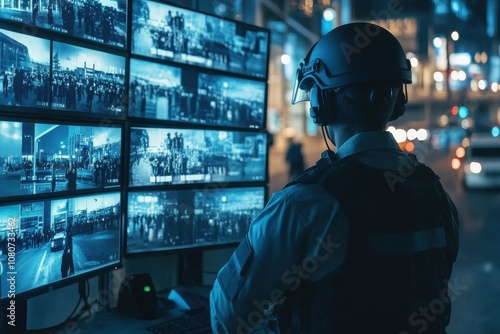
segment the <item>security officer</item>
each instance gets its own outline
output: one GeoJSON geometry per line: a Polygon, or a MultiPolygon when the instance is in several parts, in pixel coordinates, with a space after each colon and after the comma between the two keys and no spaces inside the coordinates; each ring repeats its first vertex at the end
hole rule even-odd
{"type": "Polygon", "coordinates": [[[458,249],[458,221],[456,208],[431,169],[402,151],[390,133],[385,130],[388,121],[396,119],[403,114],[407,100],[406,84],[411,83],[411,67],[400,44],[392,34],[379,26],[363,22],[341,25],[325,35],[312,47],[298,67],[292,102],[310,101],[310,116],[322,128],[328,148],[316,164],[297,177],[280,192],[273,194],[265,208],[253,221],[246,236],[218,274],[210,298],[212,328],[215,333],[304,333],[379,334],[444,333],[450,319],[451,301],[448,295],[448,284],[458,249]],[[336,147],[336,153],[329,148],[326,135],[336,147]]]}

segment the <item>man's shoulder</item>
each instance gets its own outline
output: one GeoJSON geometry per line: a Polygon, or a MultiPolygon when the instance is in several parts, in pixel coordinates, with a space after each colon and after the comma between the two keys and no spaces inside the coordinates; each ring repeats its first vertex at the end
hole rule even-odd
{"type": "Polygon", "coordinates": [[[286,201],[297,204],[300,203],[309,203],[312,205],[317,204],[319,205],[324,203],[326,198],[331,197],[324,187],[318,183],[295,183],[287,186],[280,191],[273,194],[273,197],[278,200],[286,201]]]}

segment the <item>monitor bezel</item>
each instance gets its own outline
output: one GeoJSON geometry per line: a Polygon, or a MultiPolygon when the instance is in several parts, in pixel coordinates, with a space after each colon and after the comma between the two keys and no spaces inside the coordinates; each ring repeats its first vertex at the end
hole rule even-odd
{"type": "MultiPolygon", "coordinates": [[[[168,247],[170,246],[159,249],[135,251],[130,251],[128,244],[128,237],[129,209],[130,201],[129,197],[131,194],[148,193],[174,192],[181,191],[191,192],[204,191],[219,191],[222,189],[253,189],[262,191],[263,206],[261,210],[265,207],[268,201],[269,189],[267,185],[261,185],[247,186],[238,186],[233,185],[229,186],[225,185],[209,185],[210,189],[207,189],[207,185],[195,187],[177,187],[173,188],[171,187],[159,189],[144,188],[131,190],[126,194],[125,205],[125,214],[123,231],[124,237],[124,258],[138,258],[148,256],[169,255],[174,254],[187,253],[192,251],[201,252],[208,250],[212,250],[230,248],[237,246],[244,238],[221,243],[203,244],[198,244],[194,243],[181,246],[168,247]]],[[[251,223],[256,217],[251,217],[251,223]]]]}
{"type": "MultiPolygon", "coordinates": [[[[84,126],[100,128],[101,127],[115,128],[120,130],[120,152],[122,158],[125,152],[127,143],[124,125],[117,122],[113,122],[106,119],[103,119],[100,124],[96,124],[90,120],[85,120],[83,119],[78,122],[72,121],[68,119],[56,121],[48,119],[36,119],[32,117],[20,117],[6,116],[0,113],[0,122],[5,121],[9,122],[49,124],[68,126],[84,126]]],[[[73,192],[68,191],[44,192],[37,194],[25,194],[0,197],[0,200],[4,203],[23,201],[26,199],[32,200],[45,199],[49,199],[55,197],[59,197],[62,195],[70,196],[82,194],[94,194],[104,192],[115,189],[123,189],[125,180],[128,180],[128,175],[124,174],[125,169],[124,165],[129,163],[122,159],[120,171],[121,180],[115,185],[104,187],[96,187],[85,189],[78,189],[73,192]]]]}
{"type": "Polygon", "coordinates": [[[260,129],[256,130],[252,129],[230,128],[226,127],[222,128],[212,127],[205,127],[198,125],[194,125],[187,127],[174,124],[154,126],[147,122],[137,122],[132,125],[127,126],[127,149],[129,153],[131,153],[131,132],[133,128],[168,130],[178,130],[213,131],[220,131],[250,134],[263,135],[265,142],[265,162],[263,179],[255,180],[243,180],[229,181],[225,180],[221,181],[207,182],[174,183],[150,184],[131,185],[129,169],[131,161],[130,154],[127,163],[127,173],[126,188],[132,190],[144,188],[159,189],[163,187],[180,187],[184,186],[194,188],[200,185],[219,185],[223,184],[232,185],[238,185],[255,186],[269,183],[269,165],[270,133],[264,129],[260,129]]]}
{"type": "MultiPolygon", "coordinates": [[[[129,66],[127,71],[128,75],[128,100],[127,117],[132,120],[140,122],[157,122],[160,124],[179,124],[179,126],[198,126],[220,128],[231,128],[245,130],[261,130],[266,128],[267,124],[267,119],[266,114],[268,95],[267,97],[268,82],[230,73],[201,68],[190,65],[174,63],[141,57],[135,55],[129,58],[128,64],[129,66]],[[179,118],[157,118],[140,115],[139,107],[135,107],[133,114],[131,111],[132,82],[134,79],[132,76],[132,61],[146,62],[155,64],[155,66],[163,66],[180,71],[180,85],[182,86],[184,74],[197,78],[195,84],[196,92],[192,95],[199,96],[199,84],[201,76],[213,77],[216,80],[224,81],[227,77],[227,80],[243,84],[247,83],[257,86],[263,90],[263,99],[261,105],[263,112],[261,117],[258,121],[258,125],[251,126],[251,124],[245,125],[240,125],[228,122],[221,124],[217,124],[217,122],[187,120],[179,118]]],[[[194,99],[192,103],[193,105],[193,113],[199,113],[197,106],[199,99],[194,99]]],[[[140,104],[140,100],[136,99],[136,105],[140,104]]],[[[221,91],[221,96],[225,93],[221,91]]],[[[247,92],[242,91],[242,95],[247,92]]]]}
{"type": "Polygon", "coordinates": [[[172,58],[156,57],[149,54],[134,52],[133,47],[134,13],[134,4],[139,0],[133,0],[130,7],[129,28],[131,32],[128,39],[129,43],[128,49],[131,56],[138,56],[145,57],[149,59],[154,59],[181,64],[195,66],[200,68],[209,69],[237,76],[239,75],[259,80],[267,81],[269,73],[269,67],[271,39],[271,32],[269,28],[251,24],[226,17],[218,16],[201,10],[188,8],[172,2],[168,1],[146,0],[146,2],[151,2],[168,7],[170,7],[174,10],[176,9],[201,15],[233,24],[235,24],[236,28],[239,27],[250,30],[254,30],[266,34],[266,50],[264,59],[265,69],[261,75],[251,75],[245,70],[237,72],[229,70],[224,70],[205,66],[185,61],[173,60],[172,58]]]}
{"type": "MultiPolygon", "coordinates": [[[[119,246],[117,249],[117,253],[118,259],[113,262],[76,275],[69,276],[37,287],[18,292],[16,290],[14,296],[9,296],[9,292],[5,297],[0,294],[0,304],[6,303],[11,300],[24,299],[29,299],[69,285],[85,281],[85,280],[122,268],[124,263],[124,254],[123,250],[124,246],[124,212],[122,207],[124,195],[122,191],[113,190],[90,194],[81,194],[73,196],[68,196],[54,197],[43,199],[25,199],[22,201],[18,201],[7,203],[3,203],[2,206],[20,205],[33,202],[52,201],[85,197],[96,195],[117,194],[120,198],[120,209],[121,213],[119,216],[119,233],[118,238],[119,246]]],[[[5,274],[9,274],[8,269],[4,268],[5,274]]],[[[16,272],[16,276],[23,274],[19,272],[16,272]]]]}
{"type": "MultiPolygon", "coordinates": [[[[125,15],[125,43],[122,45],[111,43],[106,43],[95,38],[82,36],[76,35],[55,27],[50,28],[48,27],[42,27],[25,20],[17,18],[10,18],[0,17],[0,21],[23,26],[22,29],[32,35],[39,34],[45,34],[58,37],[56,38],[68,38],[78,40],[95,45],[101,45],[118,50],[125,50],[128,46],[130,38],[128,34],[130,29],[129,24],[131,20],[130,15],[131,6],[129,5],[129,1],[125,1],[126,10],[122,13],[125,15]]],[[[78,10],[75,10],[75,25],[77,25],[77,14],[78,10]]],[[[20,15],[26,12],[23,10],[20,15]]]]}
{"type": "Polygon", "coordinates": [[[0,114],[5,113],[17,113],[27,115],[33,115],[33,117],[46,117],[46,115],[59,118],[76,117],[87,117],[90,119],[103,119],[115,121],[119,120],[124,121],[127,115],[128,75],[128,59],[129,55],[126,50],[111,50],[102,45],[96,45],[87,43],[81,40],[55,36],[43,31],[38,31],[33,36],[25,32],[29,29],[4,22],[0,20],[0,28],[5,30],[50,41],[50,50],[48,56],[50,85],[48,93],[48,106],[22,106],[0,104],[0,114]],[[98,52],[108,53],[114,56],[123,58],[123,66],[124,76],[123,93],[124,97],[122,103],[123,109],[119,114],[115,114],[108,112],[95,112],[83,110],[67,110],[52,106],[53,98],[53,82],[54,78],[53,71],[53,48],[54,42],[65,44],[98,52]]]}

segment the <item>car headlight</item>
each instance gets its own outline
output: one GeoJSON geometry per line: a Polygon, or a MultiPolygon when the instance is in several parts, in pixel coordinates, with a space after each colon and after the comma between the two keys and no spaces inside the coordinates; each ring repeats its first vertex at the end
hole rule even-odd
{"type": "Polygon", "coordinates": [[[471,162],[469,166],[470,172],[474,173],[475,174],[479,174],[481,172],[482,168],[481,164],[478,162],[473,162],[475,161],[471,162]]]}
{"type": "Polygon", "coordinates": [[[456,158],[453,158],[451,162],[451,166],[453,170],[458,170],[460,168],[461,164],[461,163],[460,159],[456,158]]]}

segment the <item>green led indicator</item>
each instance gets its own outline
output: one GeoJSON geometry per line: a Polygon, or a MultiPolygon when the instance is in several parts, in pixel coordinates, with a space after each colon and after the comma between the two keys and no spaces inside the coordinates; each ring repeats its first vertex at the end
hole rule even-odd
{"type": "Polygon", "coordinates": [[[144,289],[145,292],[149,293],[151,291],[151,287],[149,286],[145,286],[144,289]]]}

